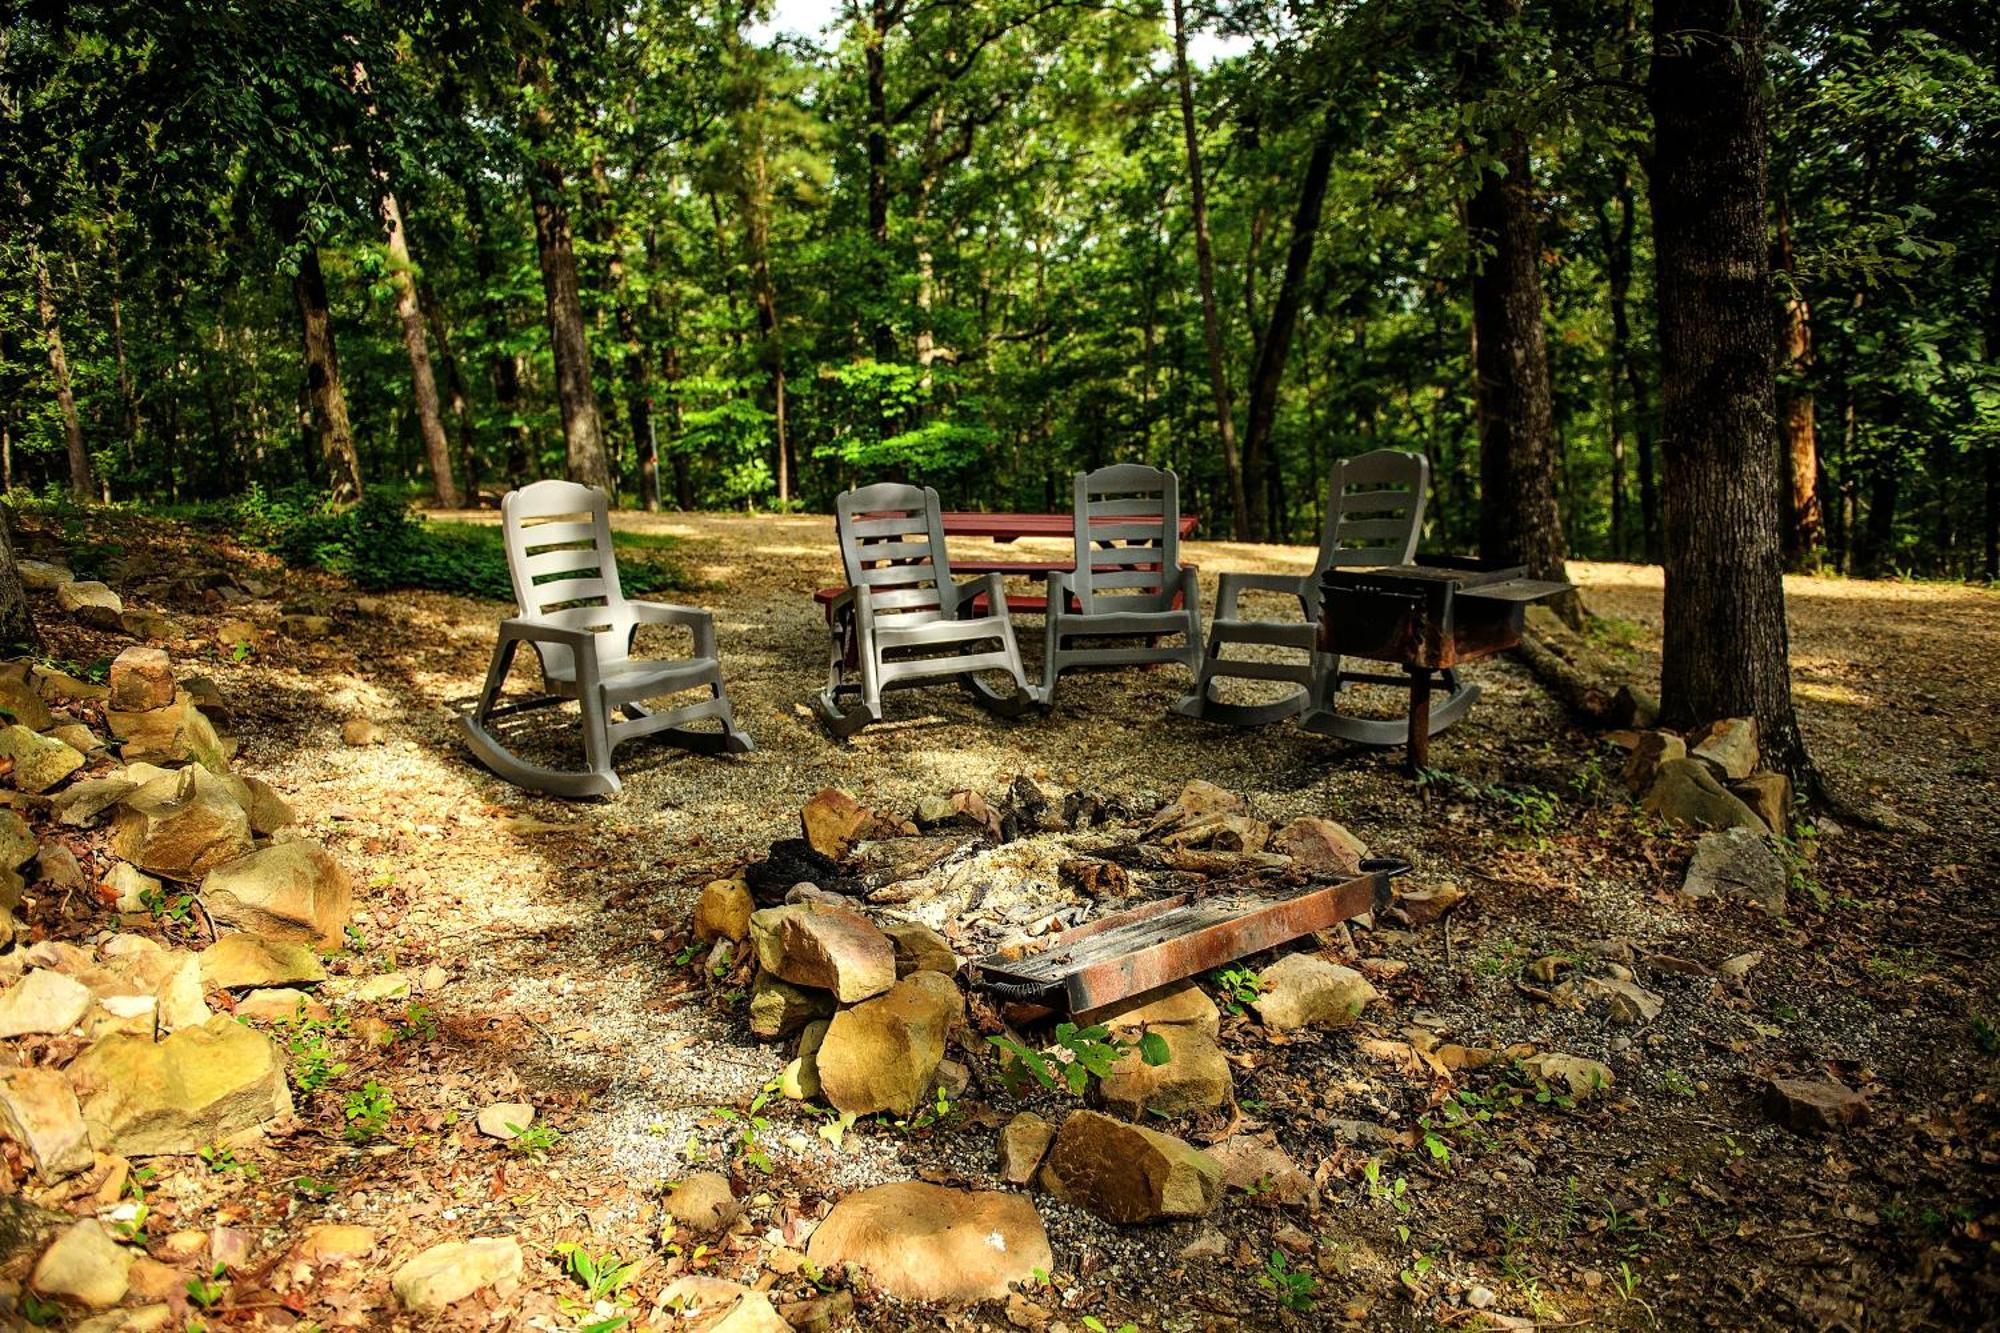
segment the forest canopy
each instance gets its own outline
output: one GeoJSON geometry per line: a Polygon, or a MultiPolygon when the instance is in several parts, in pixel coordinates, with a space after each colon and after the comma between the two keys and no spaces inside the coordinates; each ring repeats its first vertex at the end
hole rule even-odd
{"type": "MultiPolygon", "coordinates": [[[[1087,3],[1070,0],[842,0],[818,34],[780,32],[764,4],[500,0],[423,8],[365,0],[10,4],[0,47],[0,461],[7,485],[168,504],[263,492],[418,494],[451,503],[547,474],[606,483],[625,504],[820,509],[852,482],[894,475],[935,485],[952,505],[1060,509],[1071,471],[1126,459],[1173,466],[1210,534],[1309,540],[1330,461],[1384,445],[1424,452],[1435,470],[1430,548],[1472,550],[1481,542],[1480,278],[1492,276],[1501,195],[1524,201],[1548,368],[1546,430],[1562,543],[1578,556],[1658,558],[1661,407],[1649,190],[1651,9],[1553,0],[1087,3]]],[[[1778,3],[1765,26],[1771,339],[1779,369],[1778,454],[1792,561],[1842,570],[1994,577],[2000,468],[2000,29],[1983,3],[1778,3]]]]}

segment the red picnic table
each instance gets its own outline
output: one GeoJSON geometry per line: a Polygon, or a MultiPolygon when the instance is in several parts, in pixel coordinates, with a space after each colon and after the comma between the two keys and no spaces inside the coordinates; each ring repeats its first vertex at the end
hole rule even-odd
{"type": "MultiPolygon", "coordinates": [[[[1074,533],[1073,513],[1024,513],[944,511],[941,516],[944,537],[989,538],[997,544],[1010,543],[1025,537],[1072,538],[1074,533]]],[[[1073,570],[1074,559],[986,561],[953,559],[952,571],[961,574],[999,573],[1005,576],[1019,576],[1045,581],[1051,573],[1073,570]]],[[[1045,613],[1046,596],[1009,593],[1007,600],[1010,612],[1045,613]]],[[[1190,539],[1199,524],[1198,514],[1181,514],[1178,525],[1181,539],[1190,539]]],[[[831,605],[846,589],[830,588],[815,592],[815,599],[830,616],[831,605]]],[[[1115,517],[1097,521],[1129,524],[1132,519],[1115,517]]]]}

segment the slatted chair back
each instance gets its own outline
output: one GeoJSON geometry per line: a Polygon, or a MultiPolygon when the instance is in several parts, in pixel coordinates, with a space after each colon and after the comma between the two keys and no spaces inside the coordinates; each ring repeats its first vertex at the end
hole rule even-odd
{"type": "MultiPolygon", "coordinates": [[[[503,501],[503,526],[509,568],[520,616],[562,628],[600,631],[597,655],[600,665],[623,661],[629,656],[636,619],[623,595],[615,559],[606,497],[602,489],[559,480],[543,480],[509,493],[503,501]]],[[[572,652],[565,645],[536,644],[547,671],[566,676],[573,672],[572,652]]]]}
{"type": "Polygon", "coordinates": [[[957,615],[959,594],[950,577],[938,495],[934,489],[890,482],[870,485],[842,493],[836,500],[837,533],[848,586],[870,588],[870,607],[878,615],[895,616],[894,623],[910,625],[957,615]]]}
{"type": "Polygon", "coordinates": [[[1384,448],[1335,463],[1331,471],[1317,570],[1338,566],[1389,566],[1409,563],[1415,556],[1427,500],[1429,465],[1424,455],[1384,448]]]}
{"type": "Polygon", "coordinates": [[[1178,479],[1173,471],[1122,463],[1075,476],[1073,497],[1075,564],[1071,585],[1083,615],[1120,611],[1144,612],[1171,610],[1179,577],[1179,532],[1178,479]]]}

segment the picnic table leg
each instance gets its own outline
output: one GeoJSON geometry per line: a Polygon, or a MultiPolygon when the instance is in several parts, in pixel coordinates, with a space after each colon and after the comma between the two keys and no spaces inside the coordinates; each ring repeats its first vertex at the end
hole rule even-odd
{"type": "Polygon", "coordinates": [[[1406,769],[1410,775],[1415,776],[1427,765],[1430,730],[1431,698],[1431,672],[1425,667],[1406,667],[1411,679],[1411,695],[1408,716],[1409,731],[1407,744],[1406,769]]]}

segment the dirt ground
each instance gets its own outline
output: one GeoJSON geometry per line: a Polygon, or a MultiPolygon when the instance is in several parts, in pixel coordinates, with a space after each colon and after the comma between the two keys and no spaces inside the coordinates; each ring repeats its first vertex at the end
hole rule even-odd
{"type": "MultiPolygon", "coordinates": [[[[411,1000],[350,1008],[403,1032],[388,1047],[333,1033],[350,1072],[394,1093],[392,1132],[368,1148],[343,1143],[338,1096],[301,1097],[299,1126],[243,1153],[258,1175],[163,1159],[151,1192],[156,1230],[240,1225],[273,1257],[310,1222],[366,1222],[385,1238],[371,1264],[301,1292],[276,1261],[238,1279],[206,1323],[378,1327],[393,1319],[386,1278],[404,1255],[443,1239],[515,1233],[530,1258],[522,1283],[465,1303],[454,1321],[566,1329],[619,1313],[667,1329],[654,1293],[689,1269],[809,1295],[810,1283],[767,1266],[834,1197],[868,1182],[915,1177],[995,1189],[994,1128],[1023,1104],[1061,1112],[1053,1095],[1016,1099],[991,1080],[990,1050],[963,1052],[975,1081],[938,1124],[856,1124],[836,1148],[813,1111],[781,1100],[751,1108],[786,1056],[749,1038],[736,979],[711,980],[683,943],[694,893],[796,830],[799,804],[832,783],[886,813],[965,787],[996,797],[1017,772],[1146,804],[1199,777],[1243,793],[1262,818],[1325,815],[1416,866],[1412,884],[1469,892],[1446,928],[1356,930],[1352,941],[1387,997],[1355,1030],[1278,1044],[1242,1016],[1224,1022],[1239,1103],[1232,1123],[1178,1125],[1191,1139],[1264,1126],[1320,1186],[1316,1207],[1232,1194],[1212,1221],[1227,1239],[1220,1258],[1182,1258],[1202,1223],[1119,1229],[1041,1196],[1058,1270],[1006,1309],[921,1310],[859,1295],[866,1328],[1195,1329],[1526,1326],[1906,1328],[2000,1323],[2000,1117],[1997,1113],[2000,753],[1983,664],[2000,656],[2000,595],[1956,586],[1789,579],[1797,699],[1809,744],[1835,786],[1856,803],[1881,802],[1897,832],[1824,821],[1802,842],[1787,915],[1674,895],[1692,842],[1641,817],[1616,780],[1618,753],[1577,729],[1512,660],[1471,668],[1484,693],[1466,722],[1436,738],[1431,763],[1459,780],[1413,783],[1390,755],[1279,728],[1236,733],[1169,714],[1185,680],[1170,667],[1064,679],[1052,714],[1010,724],[950,688],[892,695],[890,721],[843,745],[828,740],[805,706],[824,676],[825,631],[811,591],[839,580],[829,518],[621,514],[619,525],[674,535],[716,618],[729,687],[757,754],[718,760],[636,745],[620,757],[625,790],[609,802],[568,803],[522,794],[472,764],[453,727],[483,675],[500,606],[438,594],[393,592],[362,612],[337,581],[289,572],[267,606],[162,605],[206,642],[181,654],[219,681],[236,710],[243,769],[271,780],[354,873],[358,933],[337,971],[442,970],[442,983],[411,1000]],[[1608,1064],[1615,1086],[1574,1106],[1541,1101],[1497,1069],[1449,1074],[1393,1056],[1414,1023],[1468,1045],[1535,1044],[1608,1064]],[[1667,1003],[1658,1020],[1632,1029],[1525,994],[1523,969],[1544,956],[1624,958],[1667,1003]],[[661,1248],[659,1188],[696,1166],[728,1166],[746,1185],[748,1223],[707,1254],[661,1248]],[[1768,1076],[1832,1074],[1868,1095],[1869,1123],[1837,1135],[1802,1135],[1773,1124],[1761,1103],[1768,1076]],[[273,636],[241,661],[211,641],[223,618],[275,620],[281,603],[331,609],[340,632],[315,643],[273,636]],[[563,1241],[641,1261],[617,1308],[591,1315],[555,1253],[563,1241]],[[529,1100],[560,1139],[538,1151],[511,1150],[472,1131],[469,1114],[492,1100],[529,1100]],[[1311,1287],[1285,1309],[1268,1268],[1282,1231],[1311,1287]],[[344,746],[343,721],[375,720],[386,744],[344,746]],[[1739,982],[1714,975],[1715,964],[1752,951],[1762,956],[1739,982]],[[1474,1115],[1436,1134],[1446,1098],[1474,1115]]],[[[1620,564],[1573,565],[1608,647],[1651,675],[1661,622],[1659,572],[1620,564]]],[[[1219,569],[1307,570],[1306,550],[1195,541],[1208,599],[1219,569]]],[[[275,575],[267,559],[200,544],[163,559],[240,562],[275,575]]],[[[56,651],[84,662],[119,646],[65,628],[56,651]]],[[[28,553],[60,550],[55,535],[29,531],[28,553]]]]}

